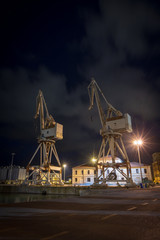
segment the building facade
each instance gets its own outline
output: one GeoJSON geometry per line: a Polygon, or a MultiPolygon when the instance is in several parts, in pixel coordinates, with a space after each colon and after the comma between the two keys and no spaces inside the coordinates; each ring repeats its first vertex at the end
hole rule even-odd
{"type": "MultiPolygon", "coordinates": [[[[72,184],[75,185],[80,185],[85,186],[92,185],[94,182],[96,175],[96,167],[92,164],[82,164],[82,165],[72,168],[72,184]]],[[[137,184],[141,183],[141,178],[140,167],[139,163],[135,162],[130,162],[131,166],[132,179],[135,184],[137,184]]],[[[148,180],[152,181],[151,167],[150,165],[142,164],[141,165],[142,177],[144,180],[148,180]]],[[[116,170],[117,179],[113,182],[108,182],[106,183],[110,186],[113,185],[113,186],[117,185],[117,181],[119,181],[121,185],[125,185],[127,183],[126,182],[122,174],[121,174],[117,171],[116,170]]],[[[105,178],[107,178],[107,177],[113,169],[112,168],[108,168],[105,172],[105,178]]],[[[122,167],[119,168],[122,170],[126,175],[127,173],[127,172],[126,168],[122,167]]],[[[108,158],[104,160],[103,161],[111,162],[113,160],[110,158],[108,158]]],[[[98,176],[101,176],[102,170],[100,169],[98,169],[98,176]]],[[[122,162],[122,160],[118,158],[114,161],[118,162],[122,162]]],[[[102,161],[102,160],[103,159],[99,160],[102,161]]]]}
{"type": "Polygon", "coordinates": [[[80,185],[85,186],[92,185],[94,183],[95,173],[96,175],[96,170],[94,166],[92,165],[94,164],[84,164],[77,166],[73,168],[72,169],[72,184],[75,185],[80,185]]]}
{"type": "Polygon", "coordinates": [[[154,182],[156,183],[160,183],[160,152],[155,152],[157,153],[153,153],[152,156],[153,161],[152,165],[153,171],[154,182]]]}

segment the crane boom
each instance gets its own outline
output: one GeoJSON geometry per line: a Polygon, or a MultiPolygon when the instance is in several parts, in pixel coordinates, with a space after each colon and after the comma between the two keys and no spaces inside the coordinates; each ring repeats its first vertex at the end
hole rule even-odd
{"type": "Polygon", "coordinates": [[[94,100],[94,96],[96,101],[100,119],[102,125],[102,129],[103,133],[107,128],[111,128],[112,130],[125,131],[131,132],[132,131],[131,122],[130,116],[128,114],[124,114],[124,117],[123,115],[120,111],[113,107],[107,100],[104,95],[102,91],[95,80],[95,79],[92,78],[91,82],[88,87],[88,91],[90,100],[90,103],[89,110],[93,108],[94,100]],[[98,92],[100,93],[104,100],[107,106],[107,114],[105,114],[101,104],[100,99],[98,92]]]}
{"type": "Polygon", "coordinates": [[[36,100],[36,110],[35,119],[39,117],[37,116],[40,116],[40,131],[42,131],[44,129],[55,126],[55,121],[51,115],[49,114],[48,110],[43,94],[41,90],[39,90],[39,93],[36,100]],[[44,109],[45,111],[45,116],[44,113],[44,109]]]}
{"type": "Polygon", "coordinates": [[[103,128],[105,124],[105,120],[106,118],[104,112],[100,103],[100,100],[99,95],[97,90],[97,86],[98,86],[95,81],[94,78],[88,87],[88,91],[89,93],[90,103],[89,110],[93,108],[94,100],[94,95],[97,103],[97,105],[99,114],[101,123],[103,128]]]}
{"type": "Polygon", "coordinates": [[[40,117],[40,137],[43,138],[48,138],[56,140],[60,140],[63,139],[63,125],[60,124],[55,122],[54,118],[49,114],[48,110],[43,94],[41,90],[39,90],[39,93],[37,97],[36,104],[36,110],[35,119],[39,117],[40,117]]]}

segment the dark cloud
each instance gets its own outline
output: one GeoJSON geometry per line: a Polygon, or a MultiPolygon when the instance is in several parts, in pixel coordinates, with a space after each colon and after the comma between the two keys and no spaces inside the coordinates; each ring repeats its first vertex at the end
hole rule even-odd
{"type": "Polygon", "coordinates": [[[96,105],[92,111],[88,112],[89,101],[87,87],[91,77],[95,78],[107,99],[112,105],[123,113],[128,112],[132,117],[134,127],[140,129],[145,128],[154,127],[153,135],[159,129],[160,114],[159,110],[160,76],[159,66],[160,40],[160,22],[159,5],[149,1],[111,1],[70,1],[70,5],[66,3],[61,5],[57,0],[52,4],[40,4],[36,13],[37,5],[29,3],[26,11],[25,4],[15,5],[16,13],[4,11],[6,23],[1,28],[3,45],[1,45],[0,86],[0,101],[2,112],[0,116],[0,123],[1,137],[6,141],[2,141],[3,155],[6,160],[6,151],[22,151],[21,157],[27,162],[27,155],[34,151],[33,142],[36,142],[33,119],[36,106],[36,99],[39,89],[42,90],[50,113],[56,121],[64,125],[64,140],[57,142],[58,151],[62,160],[69,161],[75,165],[87,161],[94,150],[97,154],[101,140],[98,132],[101,126],[96,105]],[[55,14],[52,14],[53,8],[55,14]]]}
{"type": "MultiPolygon", "coordinates": [[[[64,159],[68,156],[74,161],[75,156],[83,162],[86,160],[88,154],[92,149],[94,142],[94,137],[97,135],[94,129],[96,122],[90,126],[90,120],[88,110],[89,101],[88,101],[87,89],[85,85],[79,87],[70,93],[67,91],[66,78],[62,75],[56,75],[43,66],[34,72],[23,68],[19,68],[15,70],[5,69],[0,71],[0,75],[2,86],[0,90],[0,99],[4,109],[3,113],[0,117],[1,129],[1,137],[9,139],[13,141],[17,140],[22,141],[25,139],[24,145],[28,148],[27,142],[30,140],[36,140],[35,124],[38,123],[33,121],[36,109],[36,99],[39,89],[42,89],[47,105],[50,114],[54,117],[56,121],[64,125],[64,140],[58,142],[57,146],[60,152],[60,156],[64,159]]],[[[26,154],[29,152],[26,148],[26,154]]],[[[28,156],[31,156],[31,152],[28,156]]]]}
{"type": "Polygon", "coordinates": [[[86,35],[83,39],[82,44],[83,48],[87,49],[88,58],[85,63],[81,68],[81,74],[87,76],[94,76],[99,83],[108,100],[116,106],[122,111],[127,111],[133,114],[138,115],[147,120],[158,118],[160,118],[160,113],[157,111],[159,103],[159,90],[158,79],[149,78],[152,74],[147,72],[146,65],[145,67],[146,60],[153,52],[154,44],[149,46],[148,37],[160,31],[160,17],[157,10],[151,4],[137,1],[100,1],[100,14],[94,12],[85,14],[86,35]],[[154,82],[157,87],[157,90],[153,85],[154,82]]]}

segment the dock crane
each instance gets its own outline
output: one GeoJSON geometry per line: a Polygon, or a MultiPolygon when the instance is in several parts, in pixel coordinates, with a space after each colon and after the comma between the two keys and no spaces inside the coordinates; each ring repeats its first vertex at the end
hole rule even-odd
{"type": "Polygon", "coordinates": [[[132,131],[131,118],[129,114],[123,114],[109,103],[95,80],[92,78],[91,82],[88,87],[88,90],[90,102],[89,110],[93,109],[94,102],[94,98],[97,105],[100,120],[102,127],[100,130],[100,134],[102,137],[102,141],[96,163],[96,178],[95,183],[97,184],[101,183],[102,184],[107,184],[107,182],[117,182],[118,185],[120,181],[121,182],[126,182],[126,184],[132,183],[131,166],[129,160],[122,138],[123,133],[131,133],[132,131]],[[103,99],[106,105],[107,109],[107,114],[103,109],[100,100],[100,94],[103,99]],[[119,172],[122,176],[122,180],[117,180],[116,172],[119,172]],[[120,154],[124,162],[117,162],[116,159],[120,154]],[[126,169],[126,173],[119,168],[124,166],[126,169]],[[107,162],[107,160],[105,160],[111,156],[111,162],[107,162]],[[108,167],[112,169],[110,173],[107,174],[108,167]]]}
{"type": "Polygon", "coordinates": [[[27,176],[25,182],[29,182],[29,179],[32,175],[32,179],[34,179],[34,183],[37,184],[61,184],[62,176],[62,169],[61,165],[56,149],[55,144],[57,140],[62,140],[63,138],[63,125],[60,124],[55,122],[54,118],[49,114],[45,100],[43,94],[41,90],[39,90],[39,93],[36,100],[36,110],[35,119],[39,118],[40,122],[40,131],[38,139],[38,146],[27,166],[27,176]],[[39,160],[40,162],[38,166],[31,166],[31,164],[33,160],[38,152],[39,150],[40,152],[40,156],[39,160]],[[53,156],[54,156],[58,166],[56,166],[52,164],[52,160],[53,156]]]}

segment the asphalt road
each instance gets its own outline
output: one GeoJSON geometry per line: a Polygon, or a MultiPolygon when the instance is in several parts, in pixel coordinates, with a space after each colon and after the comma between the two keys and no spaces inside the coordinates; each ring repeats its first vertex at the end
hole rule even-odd
{"type": "Polygon", "coordinates": [[[92,239],[109,240],[137,240],[141,239],[146,240],[160,240],[160,188],[153,188],[151,189],[144,189],[132,190],[134,189],[116,190],[112,189],[108,190],[102,195],[86,197],[72,197],[61,199],[56,199],[45,201],[34,202],[28,203],[8,204],[0,206],[0,239],[15,239],[19,240],[24,239],[49,240],[54,239],[58,240],[67,239],[74,240],[79,239],[88,240],[92,239]]]}

